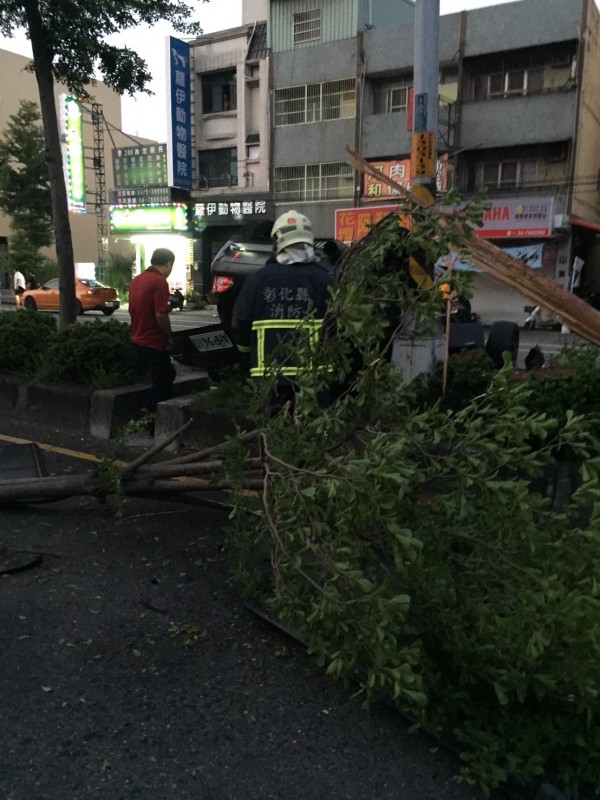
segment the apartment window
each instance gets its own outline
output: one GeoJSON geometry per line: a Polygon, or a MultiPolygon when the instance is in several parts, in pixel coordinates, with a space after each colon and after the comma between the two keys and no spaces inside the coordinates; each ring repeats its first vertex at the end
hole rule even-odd
{"type": "Polygon", "coordinates": [[[199,151],[198,157],[199,187],[204,188],[238,186],[238,180],[237,148],[223,148],[219,149],[199,151]]]}
{"type": "Polygon", "coordinates": [[[246,158],[249,160],[258,160],[260,157],[260,135],[257,133],[249,133],[246,138],[246,158]]]}
{"type": "Polygon", "coordinates": [[[490,74],[483,74],[475,77],[474,99],[485,99],[529,94],[542,91],[544,87],[544,69],[540,67],[531,67],[533,68],[498,71],[490,74]]]}
{"type": "Polygon", "coordinates": [[[386,114],[398,111],[406,111],[408,104],[408,86],[397,86],[397,87],[375,90],[373,94],[373,114],[386,114]]]}
{"type": "Polygon", "coordinates": [[[356,80],[352,78],[315,84],[303,85],[282,89],[275,90],[275,126],[290,125],[354,117],[356,112],[356,80]]]}
{"type": "Polygon", "coordinates": [[[293,14],[293,40],[294,44],[300,44],[311,41],[319,40],[321,37],[321,8],[315,8],[304,12],[293,14]]]}
{"type": "Polygon", "coordinates": [[[343,162],[300,165],[275,168],[275,198],[280,201],[296,202],[351,198],[353,194],[354,174],[352,168],[343,162]]]}
{"type": "Polygon", "coordinates": [[[202,84],[202,112],[206,114],[222,112],[237,109],[236,73],[232,71],[203,74],[201,78],[202,84]]]}
{"type": "Polygon", "coordinates": [[[537,160],[505,160],[503,161],[493,161],[475,164],[474,169],[474,188],[484,187],[490,190],[510,189],[535,184],[537,177],[537,160]]]}

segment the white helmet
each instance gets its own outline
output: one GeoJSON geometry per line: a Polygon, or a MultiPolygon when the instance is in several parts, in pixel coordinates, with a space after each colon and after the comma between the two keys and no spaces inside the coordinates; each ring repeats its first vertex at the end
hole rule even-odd
{"type": "Polygon", "coordinates": [[[282,215],[276,220],[272,229],[271,235],[275,242],[275,252],[278,253],[285,248],[293,244],[304,243],[308,244],[312,246],[314,243],[314,237],[310,220],[303,214],[294,210],[290,210],[282,215]]]}

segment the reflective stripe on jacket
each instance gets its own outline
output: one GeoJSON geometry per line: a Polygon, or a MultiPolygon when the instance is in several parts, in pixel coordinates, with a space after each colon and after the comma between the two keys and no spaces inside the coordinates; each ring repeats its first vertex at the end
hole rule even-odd
{"type": "Polygon", "coordinates": [[[275,319],[253,321],[252,330],[255,335],[256,359],[255,366],[251,367],[250,372],[251,377],[263,377],[271,365],[278,375],[289,377],[297,376],[302,368],[290,362],[293,358],[293,352],[281,354],[282,362],[277,359],[277,348],[282,348],[282,343],[286,341],[290,342],[290,337],[286,335],[286,331],[297,331],[301,334],[300,341],[306,334],[313,344],[316,343],[323,320],[319,319],[295,320],[287,320],[275,319]],[[277,361],[276,366],[269,364],[269,357],[272,353],[277,361]]]}

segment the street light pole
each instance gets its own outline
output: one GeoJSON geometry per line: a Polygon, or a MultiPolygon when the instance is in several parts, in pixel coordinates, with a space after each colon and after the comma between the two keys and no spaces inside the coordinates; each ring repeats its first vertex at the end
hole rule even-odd
{"type": "Polygon", "coordinates": [[[436,186],[439,73],[439,0],[416,0],[415,12],[414,61],[414,95],[413,128],[411,152],[411,182],[413,191],[425,202],[434,203],[436,186]]]}

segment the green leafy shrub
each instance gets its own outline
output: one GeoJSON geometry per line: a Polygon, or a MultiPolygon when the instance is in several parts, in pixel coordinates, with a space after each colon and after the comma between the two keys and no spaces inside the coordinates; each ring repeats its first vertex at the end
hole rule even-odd
{"type": "Polygon", "coordinates": [[[37,314],[26,310],[21,310],[14,313],[0,313],[0,369],[4,371],[16,372],[31,375],[35,373],[40,363],[44,358],[56,334],[56,324],[54,318],[50,316],[37,314]]]}
{"type": "Polygon", "coordinates": [[[529,373],[530,385],[529,407],[533,410],[553,416],[560,420],[564,419],[567,408],[580,413],[600,413],[600,351],[598,347],[589,345],[568,346],[551,359],[548,367],[529,373]]]}
{"type": "Polygon", "coordinates": [[[37,377],[44,381],[71,383],[98,388],[106,388],[136,382],[142,378],[145,374],[138,361],[133,347],[129,339],[129,325],[112,319],[104,322],[97,320],[91,323],[77,324],[57,333],[47,351],[43,362],[37,372],[37,377]]]}
{"type": "Polygon", "coordinates": [[[433,372],[419,376],[415,382],[414,387],[421,403],[430,405],[440,398],[442,406],[446,408],[461,408],[466,402],[479,395],[485,393],[493,377],[497,371],[491,359],[485,350],[481,348],[475,349],[465,349],[458,353],[451,355],[448,360],[445,393],[443,389],[443,364],[439,364],[433,372]]]}

